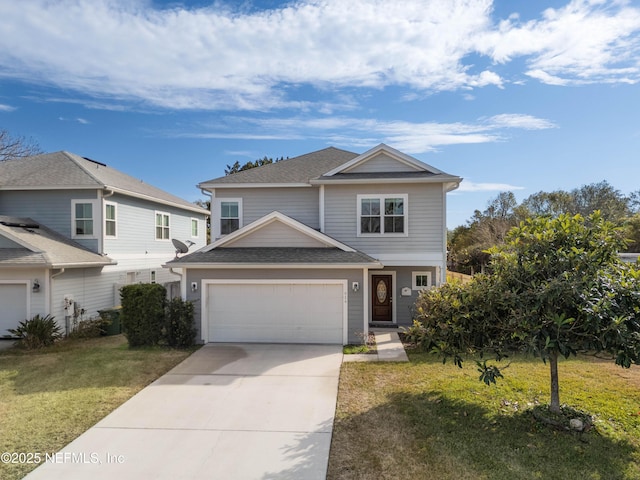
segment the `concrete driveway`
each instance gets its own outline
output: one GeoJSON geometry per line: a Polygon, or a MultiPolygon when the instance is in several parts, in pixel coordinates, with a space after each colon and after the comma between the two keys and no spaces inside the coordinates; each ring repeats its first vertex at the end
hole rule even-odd
{"type": "Polygon", "coordinates": [[[253,344],[207,344],[168,373],[147,387],[55,455],[52,461],[45,463],[26,477],[30,480],[43,479],[172,479],[324,479],[326,475],[342,353],[341,346],[253,344]]]}

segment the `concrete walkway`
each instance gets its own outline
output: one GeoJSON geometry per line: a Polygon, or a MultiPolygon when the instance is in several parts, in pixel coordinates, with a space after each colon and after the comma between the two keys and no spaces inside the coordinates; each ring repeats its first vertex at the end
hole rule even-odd
{"type": "Polygon", "coordinates": [[[377,354],[360,354],[344,355],[343,362],[349,362],[386,361],[401,362],[407,362],[409,361],[396,329],[371,329],[370,331],[374,333],[377,347],[377,354]]]}
{"type": "Polygon", "coordinates": [[[217,344],[204,346],[179,365],[136,395],[56,454],[52,462],[44,463],[25,478],[29,480],[45,479],[49,480],[110,479],[126,480],[151,479],[325,479],[336,404],[339,373],[343,355],[341,346],[302,345],[217,344]]]}

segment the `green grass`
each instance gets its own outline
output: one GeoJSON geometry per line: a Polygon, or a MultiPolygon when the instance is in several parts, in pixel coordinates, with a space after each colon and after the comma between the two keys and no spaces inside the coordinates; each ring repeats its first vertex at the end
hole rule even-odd
{"type": "MultiPolygon", "coordinates": [[[[13,349],[0,352],[0,452],[35,453],[53,453],[59,450],[140,390],[188,356],[192,351],[183,351],[164,348],[129,349],[123,335],[84,340],[65,340],[51,347],[35,351],[13,349]]],[[[0,478],[7,480],[21,478],[37,465],[17,465],[0,463],[0,478]]]]}
{"type": "Polygon", "coordinates": [[[542,361],[532,358],[514,358],[496,387],[479,383],[474,361],[466,361],[462,370],[425,353],[410,353],[410,363],[345,363],[342,367],[328,478],[435,479],[640,479],[640,366],[625,370],[610,362],[584,357],[562,361],[559,366],[561,402],[591,413],[595,418],[595,429],[582,435],[557,431],[537,422],[528,410],[538,403],[547,403],[549,399],[549,371],[542,361]]]}

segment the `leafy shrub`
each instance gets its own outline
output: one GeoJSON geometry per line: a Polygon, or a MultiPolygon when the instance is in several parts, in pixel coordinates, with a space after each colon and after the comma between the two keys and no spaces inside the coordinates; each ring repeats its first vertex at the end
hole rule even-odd
{"type": "Polygon", "coordinates": [[[72,338],[94,338],[103,335],[106,329],[110,324],[110,320],[99,317],[86,320],[82,320],[77,323],[69,335],[72,338]]]}
{"type": "Polygon", "coordinates": [[[121,303],[122,307],[121,316],[123,330],[131,347],[156,345],[162,340],[165,321],[166,288],[158,284],[136,284],[134,285],[127,285],[121,288],[121,303]]]}
{"type": "Polygon", "coordinates": [[[52,344],[57,340],[62,337],[62,333],[60,327],[55,321],[53,316],[49,315],[42,317],[38,314],[30,320],[21,321],[17,329],[9,329],[9,332],[18,337],[18,346],[31,350],[41,348],[52,344]]]}
{"type": "Polygon", "coordinates": [[[194,308],[193,303],[189,301],[185,301],[180,298],[173,298],[167,305],[165,333],[165,337],[168,345],[172,347],[183,348],[195,345],[196,331],[194,319],[194,308]]]}

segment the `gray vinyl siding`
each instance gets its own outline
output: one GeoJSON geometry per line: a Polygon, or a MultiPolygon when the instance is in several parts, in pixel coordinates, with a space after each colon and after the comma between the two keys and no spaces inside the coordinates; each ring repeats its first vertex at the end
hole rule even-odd
{"type": "MultiPolygon", "coordinates": [[[[27,191],[6,191],[0,192],[0,214],[10,216],[30,218],[69,238],[72,238],[72,200],[94,200],[98,198],[96,190],[31,190],[27,191]]],[[[79,243],[95,252],[98,252],[98,239],[73,238],[79,243]]],[[[94,218],[94,232],[99,225],[95,223],[101,221],[101,212],[93,212],[94,218]]]]}
{"type": "Polygon", "coordinates": [[[7,237],[0,236],[0,248],[10,248],[14,249],[17,248],[24,248],[23,246],[16,243],[6,238],[7,237]]]}
{"type": "Polygon", "coordinates": [[[369,173],[392,172],[416,172],[417,169],[393,159],[385,154],[380,154],[375,157],[370,159],[363,163],[347,170],[348,173],[369,173]]]}
{"type": "Polygon", "coordinates": [[[325,190],[325,233],[330,236],[364,253],[407,253],[442,252],[444,248],[443,188],[441,184],[372,184],[370,185],[326,185],[325,190]],[[408,236],[358,236],[357,194],[408,194],[408,236]]]}
{"type": "Polygon", "coordinates": [[[291,187],[289,188],[218,189],[215,193],[216,200],[227,198],[242,198],[243,210],[242,208],[243,225],[246,225],[274,211],[278,211],[314,229],[319,229],[318,187],[291,187]]]}
{"type": "MultiPolygon", "coordinates": [[[[396,324],[400,326],[411,326],[414,316],[414,307],[420,291],[412,289],[413,281],[413,272],[431,272],[433,285],[436,284],[436,267],[417,266],[413,267],[390,267],[379,270],[369,270],[370,283],[370,289],[374,288],[371,282],[371,276],[395,272],[395,284],[393,290],[393,301],[395,305],[396,313],[396,324]],[[411,296],[402,296],[402,289],[406,287],[411,288],[411,296]]],[[[371,308],[368,313],[371,315],[371,308]]]]}
{"type": "Polygon", "coordinates": [[[260,228],[260,235],[250,235],[235,241],[228,245],[235,248],[246,247],[280,247],[284,246],[302,248],[320,248],[327,247],[327,245],[309,236],[279,222],[275,222],[260,228]]]}
{"type": "Polygon", "coordinates": [[[170,239],[175,238],[183,242],[189,241],[196,242],[189,250],[193,251],[206,245],[206,233],[205,216],[173,207],[162,205],[136,198],[116,194],[104,199],[105,203],[116,203],[116,238],[105,236],[104,243],[104,253],[110,256],[121,254],[136,254],[142,257],[152,255],[164,254],[168,256],[167,261],[174,257],[176,251],[170,239]],[[166,240],[156,240],[155,223],[155,216],[156,212],[168,213],[170,217],[170,238],[166,240]],[[199,222],[199,235],[196,239],[191,236],[191,218],[197,218],[199,222]]]}
{"type": "MultiPolygon", "coordinates": [[[[221,279],[235,280],[240,279],[317,279],[348,280],[348,342],[353,343],[361,343],[364,328],[363,305],[363,291],[354,292],[351,288],[352,282],[358,282],[363,286],[363,271],[359,269],[259,269],[252,270],[240,269],[188,269],[186,273],[187,286],[196,281],[199,287],[197,292],[192,292],[191,288],[187,288],[187,299],[194,302],[196,325],[198,332],[197,338],[201,340],[201,323],[202,315],[201,306],[203,302],[202,295],[207,294],[202,287],[202,280],[221,279]]],[[[246,301],[252,301],[249,297],[246,301]]]]}

